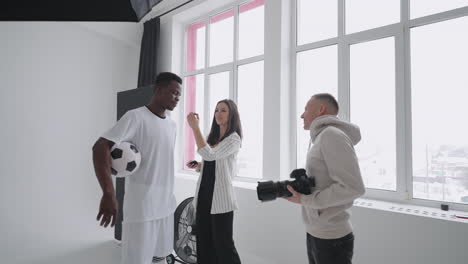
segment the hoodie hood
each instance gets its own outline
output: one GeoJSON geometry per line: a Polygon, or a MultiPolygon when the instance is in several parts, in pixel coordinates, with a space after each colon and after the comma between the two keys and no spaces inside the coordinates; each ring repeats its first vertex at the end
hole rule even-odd
{"type": "Polygon", "coordinates": [[[361,140],[361,135],[360,130],[358,126],[348,122],[341,120],[336,116],[332,115],[322,115],[324,116],[317,117],[312,123],[310,127],[310,134],[313,143],[316,137],[326,128],[330,126],[334,127],[340,130],[346,134],[351,140],[354,146],[361,140]]]}

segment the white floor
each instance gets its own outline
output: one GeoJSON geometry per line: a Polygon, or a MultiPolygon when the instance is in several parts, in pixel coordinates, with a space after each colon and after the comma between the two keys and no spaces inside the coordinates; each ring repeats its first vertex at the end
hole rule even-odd
{"type": "Polygon", "coordinates": [[[10,252],[5,255],[2,254],[2,263],[15,264],[61,264],[65,263],[70,264],[82,264],[86,263],[95,264],[103,264],[120,263],[120,247],[117,246],[113,240],[107,240],[109,241],[94,242],[90,243],[90,242],[72,246],[72,245],[66,243],[56,244],[52,247],[45,250],[44,245],[38,245],[37,250],[26,252],[17,252],[17,255],[10,254],[10,252]]]}

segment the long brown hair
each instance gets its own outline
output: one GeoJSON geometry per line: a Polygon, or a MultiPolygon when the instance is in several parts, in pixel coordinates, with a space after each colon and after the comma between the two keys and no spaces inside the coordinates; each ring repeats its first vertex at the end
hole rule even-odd
{"type": "Polygon", "coordinates": [[[228,126],[226,131],[222,138],[220,138],[220,126],[216,123],[215,114],[213,115],[213,119],[211,129],[209,134],[207,138],[207,143],[212,146],[217,144],[230,135],[235,131],[242,139],[242,131],[239,113],[238,112],[237,106],[234,101],[229,99],[225,99],[220,101],[215,105],[217,106],[221,103],[225,103],[228,107],[229,111],[229,115],[228,126]]]}

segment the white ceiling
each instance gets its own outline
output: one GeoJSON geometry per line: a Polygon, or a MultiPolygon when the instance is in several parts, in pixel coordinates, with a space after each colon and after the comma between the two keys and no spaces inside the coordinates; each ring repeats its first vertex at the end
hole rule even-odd
{"type": "MultiPolygon", "coordinates": [[[[204,14],[208,11],[221,7],[237,0],[194,0],[186,5],[164,16],[164,18],[172,17],[180,22],[184,22],[188,20],[192,20],[204,14]]],[[[162,14],[169,10],[178,6],[188,1],[189,0],[164,0],[153,8],[142,20],[141,22],[143,22],[162,14]]]]}

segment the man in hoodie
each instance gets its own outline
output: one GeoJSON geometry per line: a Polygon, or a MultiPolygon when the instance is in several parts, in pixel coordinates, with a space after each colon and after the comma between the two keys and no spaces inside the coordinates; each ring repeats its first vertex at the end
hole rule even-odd
{"type": "Polygon", "coordinates": [[[294,195],[284,198],[292,202],[301,204],[303,220],[306,226],[307,236],[306,240],[309,264],[352,264],[354,241],[349,210],[352,206],[354,200],[364,194],[365,190],[361,175],[357,158],[354,147],[361,139],[359,127],[351,123],[340,120],[337,116],[339,109],[338,103],[332,95],[323,93],[314,95],[307,103],[304,112],[301,116],[304,122],[304,130],[310,130],[311,142],[307,155],[306,166],[307,176],[315,178],[316,185],[311,195],[304,195],[297,192],[290,186],[286,187],[294,195]]]}

